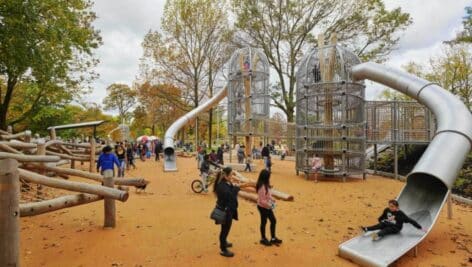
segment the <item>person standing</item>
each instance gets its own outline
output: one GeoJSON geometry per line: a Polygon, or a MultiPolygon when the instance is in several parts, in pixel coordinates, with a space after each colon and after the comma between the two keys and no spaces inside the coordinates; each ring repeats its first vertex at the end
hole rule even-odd
{"type": "Polygon", "coordinates": [[[154,149],[155,157],[155,161],[160,161],[160,154],[162,151],[162,144],[158,138],[155,142],[154,149]]]}
{"type": "Polygon", "coordinates": [[[133,144],[131,143],[132,144],[127,144],[126,152],[127,156],[127,167],[129,171],[130,166],[133,166],[133,169],[136,169],[136,165],[134,163],[134,157],[133,144]]]}
{"type": "Polygon", "coordinates": [[[223,160],[224,155],[224,151],[223,149],[224,145],[222,144],[219,148],[218,146],[217,153],[217,163],[221,165],[224,165],[224,158],[223,160]]]}
{"type": "Polygon", "coordinates": [[[232,168],[228,167],[224,167],[221,173],[220,171],[216,178],[213,190],[217,197],[216,206],[220,209],[226,211],[226,216],[225,220],[221,225],[221,230],[219,235],[220,251],[220,255],[227,257],[233,257],[235,254],[227,249],[233,246],[227,240],[232,224],[232,220],[238,220],[238,201],[237,196],[239,191],[241,187],[246,187],[251,185],[247,184],[242,184],[239,186],[232,183],[232,168]]]}
{"type": "Polygon", "coordinates": [[[275,202],[271,194],[270,185],[270,172],[267,170],[262,170],[259,175],[258,180],[256,184],[256,188],[258,196],[257,204],[257,208],[259,212],[261,220],[260,225],[260,230],[261,238],[260,243],[266,246],[276,245],[280,245],[283,241],[276,237],[276,219],[273,211],[275,208],[275,202]],[[267,222],[268,218],[270,222],[270,228],[271,240],[269,241],[266,237],[265,230],[267,222]]]}
{"type": "Polygon", "coordinates": [[[269,144],[267,144],[267,145],[263,147],[261,151],[261,155],[263,159],[265,168],[268,169],[269,169],[268,162],[270,154],[269,144]]]}
{"type": "Polygon", "coordinates": [[[121,143],[119,143],[116,147],[115,152],[117,157],[120,164],[120,165],[118,169],[118,177],[124,177],[125,167],[126,163],[125,165],[126,152],[123,147],[121,143]]]}
{"type": "Polygon", "coordinates": [[[251,166],[252,162],[252,158],[250,154],[248,155],[247,155],[245,164],[246,164],[244,171],[252,172],[250,171],[252,171],[251,166]]]}

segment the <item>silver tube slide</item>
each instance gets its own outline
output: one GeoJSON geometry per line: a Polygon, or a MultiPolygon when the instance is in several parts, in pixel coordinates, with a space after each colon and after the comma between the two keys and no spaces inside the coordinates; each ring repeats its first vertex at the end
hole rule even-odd
{"type": "MultiPolygon", "coordinates": [[[[374,63],[363,63],[353,67],[352,74],[355,80],[367,79],[380,83],[412,97],[429,108],[433,113],[437,121],[437,130],[434,137],[425,152],[407,178],[407,182],[397,199],[401,209],[429,232],[437,219],[440,211],[472,145],[472,114],[460,100],[460,99],[438,85],[402,71],[374,63]]],[[[378,241],[373,242],[368,236],[359,236],[344,243],[339,246],[339,255],[364,266],[388,266],[423,240],[426,235],[407,223],[399,234],[387,236],[378,241]]]]}
{"type": "Polygon", "coordinates": [[[164,137],[164,171],[177,171],[176,160],[174,145],[174,138],[178,131],[187,124],[199,114],[206,111],[218,104],[227,94],[227,87],[225,87],[203,104],[192,110],[175,121],[167,130],[164,137]]]}

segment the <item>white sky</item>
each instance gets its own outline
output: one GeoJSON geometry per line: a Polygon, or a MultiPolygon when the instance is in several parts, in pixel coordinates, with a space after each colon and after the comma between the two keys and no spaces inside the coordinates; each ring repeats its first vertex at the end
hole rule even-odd
{"type": "MultiPolygon", "coordinates": [[[[100,30],[104,43],[97,52],[100,62],[96,69],[100,76],[93,84],[94,90],[85,100],[100,103],[106,95],[106,86],[116,82],[124,83],[131,85],[138,73],[139,59],[142,53],[141,43],[145,34],[151,29],[159,28],[165,0],[96,0],[94,9],[98,16],[95,26],[100,30]]],[[[452,39],[461,28],[462,18],[465,14],[464,7],[472,5],[472,0],[384,0],[388,8],[401,7],[403,11],[410,13],[414,23],[402,35],[398,48],[391,55],[386,64],[399,68],[410,61],[421,63],[426,63],[429,58],[440,53],[442,41],[452,39]]],[[[374,84],[368,84],[367,91],[367,98],[372,99],[381,91],[381,87],[374,84]]]]}

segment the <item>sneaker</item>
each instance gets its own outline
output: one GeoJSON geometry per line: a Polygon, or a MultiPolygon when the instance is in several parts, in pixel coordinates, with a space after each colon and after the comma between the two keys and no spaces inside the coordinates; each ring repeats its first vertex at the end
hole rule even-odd
{"type": "Polygon", "coordinates": [[[267,246],[271,246],[272,244],[269,240],[265,239],[261,239],[260,242],[260,244],[267,246]]]}
{"type": "Polygon", "coordinates": [[[381,239],[382,237],[377,234],[378,233],[374,233],[371,235],[372,241],[377,241],[381,239]]]}
{"type": "Polygon", "coordinates": [[[234,253],[228,250],[223,250],[225,251],[221,251],[220,254],[221,256],[228,257],[233,257],[234,255],[234,253]]]}
{"type": "Polygon", "coordinates": [[[270,242],[273,244],[278,245],[280,245],[282,242],[283,241],[277,238],[272,238],[270,242]]]}
{"type": "Polygon", "coordinates": [[[226,248],[230,248],[234,245],[232,243],[228,242],[226,244],[226,248]]]}

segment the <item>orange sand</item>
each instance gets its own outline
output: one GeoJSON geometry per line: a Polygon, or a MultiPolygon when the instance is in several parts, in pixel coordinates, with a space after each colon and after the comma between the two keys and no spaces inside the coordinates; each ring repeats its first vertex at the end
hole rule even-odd
{"type": "MultiPolygon", "coordinates": [[[[195,160],[191,158],[178,158],[179,173],[163,173],[162,164],[152,161],[138,162],[138,169],[129,172],[127,176],[147,178],[152,182],[145,193],[136,194],[132,188],[129,200],[125,203],[117,202],[117,228],[110,230],[103,230],[103,201],[29,218],[21,218],[21,266],[353,266],[353,264],[337,256],[337,248],[340,243],[358,234],[358,225],[375,223],[387,200],[396,196],[404,183],[384,178],[370,177],[365,181],[352,179],[345,183],[337,181],[321,181],[316,184],[295,175],[294,162],[274,160],[272,182],[276,188],[294,195],[295,202],[278,201],[276,211],[278,236],[285,242],[279,247],[264,247],[259,244],[259,216],[254,203],[240,200],[240,220],[234,223],[229,238],[234,245],[232,251],[236,254],[234,258],[223,258],[218,253],[218,238],[219,228],[208,218],[215,202],[213,194],[194,194],[190,188],[190,181],[198,177],[195,160]]],[[[398,261],[397,266],[472,266],[468,262],[472,248],[472,208],[454,204],[454,220],[447,220],[445,210],[430,235],[419,246],[418,258],[409,253],[398,261]]],[[[247,175],[255,180],[256,173],[247,175]]],[[[256,162],[260,167],[262,162],[256,162]]]]}

